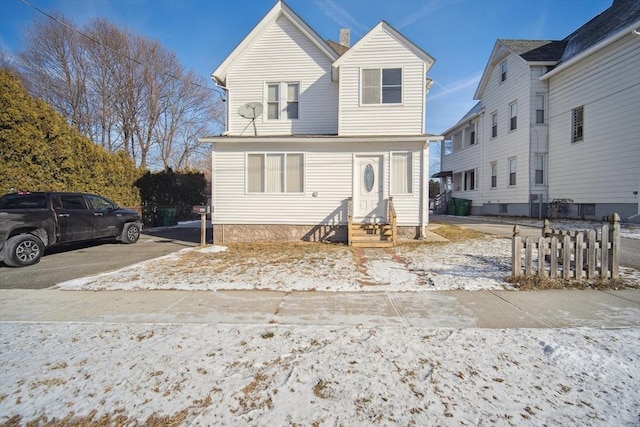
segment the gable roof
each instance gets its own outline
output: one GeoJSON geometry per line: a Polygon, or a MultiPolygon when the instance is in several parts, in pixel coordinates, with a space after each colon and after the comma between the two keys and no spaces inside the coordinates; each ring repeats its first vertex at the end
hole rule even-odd
{"type": "Polygon", "coordinates": [[[382,21],[368,32],[332,64],[332,68],[336,68],[346,61],[360,49],[370,41],[375,35],[381,31],[385,31],[408,50],[428,64],[427,69],[431,67],[435,61],[435,59],[395,29],[385,21],[382,21]]]}
{"type": "Polygon", "coordinates": [[[267,26],[281,17],[285,17],[321,51],[325,55],[333,62],[338,58],[338,53],[307,24],[282,0],[278,0],[272,8],[245,37],[213,72],[211,76],[215,82],[224,86],[226,82],[227,72],[234,63],[262,32],[267,26]]]}
{"type": "Polygon", "coordinates": [[[344,54],[348,49],[349,51],[349,47],[329,39],[329,40],[326,41],[329,46],[340,56],[344,54]]]}
{"type": "Polygon", "coordinates": [[[484,70],[473,99],[480,99],[488,83],[493,68],[501,62],[510,54],[514,55],[521,60],[532,65],[553,65],[557,64],[563,54],[566,43],[565,41],[549,40],[520,40],[498,39],[495,44],[487,64],[484,70]]]}

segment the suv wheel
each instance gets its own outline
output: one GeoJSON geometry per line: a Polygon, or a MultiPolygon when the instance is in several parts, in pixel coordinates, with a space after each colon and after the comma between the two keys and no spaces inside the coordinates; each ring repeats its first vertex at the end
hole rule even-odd
{"type": "Polygon", "coordinates": [[[44,245],[39,238],[31,234],[22,234],[10,238],[6,243],[6,257],[4,261],[7,266],[18,267],[33,265],[39,262],[44,252],[44,245]]]}

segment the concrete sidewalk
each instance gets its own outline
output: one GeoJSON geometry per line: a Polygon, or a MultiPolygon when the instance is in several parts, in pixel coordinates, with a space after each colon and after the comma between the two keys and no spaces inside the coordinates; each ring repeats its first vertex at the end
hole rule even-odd
{"type": "Polygon", "coordinates": [[[576,327],[619,328],[640,327],[640,290],[635,289],[618,291],[572,290],[537,291],[533,292],[514,291],[374,292],[334,293],[322,292],[232,291],[67,291],[47,289],[43,290],[0,290],[0,322],[76,322],[101,323],[226,324],[336,325],[388,326],[434,328],[550,328],[576,327]]]}

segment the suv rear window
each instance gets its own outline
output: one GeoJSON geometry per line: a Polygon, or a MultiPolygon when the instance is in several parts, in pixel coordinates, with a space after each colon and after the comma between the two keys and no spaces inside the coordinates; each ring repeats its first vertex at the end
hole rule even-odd
{"type": "Polygon", "coordinates": [[[42,209],[46,208],[46,200],[45,195],[31,194],[12,194],[0,198],[0,209],[42,209]]]}

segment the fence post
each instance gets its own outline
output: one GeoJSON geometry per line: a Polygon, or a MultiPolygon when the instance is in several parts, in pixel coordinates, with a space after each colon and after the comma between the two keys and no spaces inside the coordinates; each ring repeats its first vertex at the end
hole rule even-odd
{"type": "Polygon", "coordinates": [[[571,244],[572,240],[570,234],[565,234],[563,240],[563,279],[571,279],[571,244]]]}
{"type": "Polygon", "coordinates": [[[530,236],[528,236],[525,240],[525,275],[527,276],[531,276],[532,274],[532,268],[533,248],[533,244],[532,240],[530,236]]]}
{"type": "Polygon", "coordinates": [[[513,226],[512,249],[512,276],[517,277],[521,275],[521,242],[520,229],[518,225],[513,226]]]}
{"type": "Polygon", "coordinates": [[[547,237],[550,233],[551,232],[550,228],[550,224],[548,219],[545,219],[543,224],[542,235],[543,237],[547,237]]]}
{"type": "Polygon", "coordinates": [[[600,276],[605,279],[608,278],[609,262],[609,226],[606,224],[602,226],[601,241],[601,255],[600,272],[600,276]]]}
{"type": "Polygon", "coordinates": [[[556,278],[557,270],[558,238],[555,236],[553,236],[550,241],[550,278],[556,278]]]}
{"type": "Polygon", "coordinates": [[[588,279],[594,279],[596,275],[596,269],[597,259],[596,255],[597,251],[596,245],[597,245],[596,232],[597,231],[593,229],[588,231],[587,240],[588,238],[587,249],[587,268],[588,266],[587,275],[588,279]]]}
{"type": "Polygon", "coordinates": [[[612,279],[617,279],[619,276],[619,257],[620,235],[620,218],[618,214],[614,213],[612,217],[611,232],[611,241],[612,247],[610,263],[611,261],[611,275],[612,279]]]}
{"type": "Polygon", "coordinates": [[[583,276],[583,256],[584,252],[583,249],[584,233],[580,232],[576,235],[575,246],[575,276],[576,280],[581,280],[583,276]]]}

